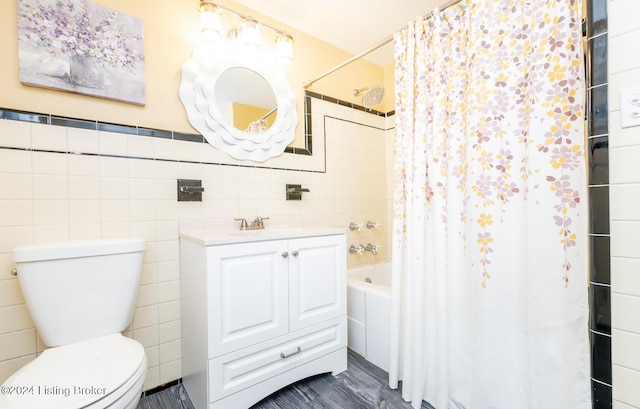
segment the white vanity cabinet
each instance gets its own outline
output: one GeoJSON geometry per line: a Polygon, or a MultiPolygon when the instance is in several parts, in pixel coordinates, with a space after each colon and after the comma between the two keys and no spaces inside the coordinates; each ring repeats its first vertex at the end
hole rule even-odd
{"type": "Polygon", "coordinates": [[[241,235],[236,239],[205,239],[205,232],[197,236],[182,234],[180,245],[181,256],[183,381],[196,409],[233,409],[246,408],[286,385],[312,375],[327,372],[338,373],[346,369],[346,234],[330,230],[301,230],[299,231],[241,235]]]}

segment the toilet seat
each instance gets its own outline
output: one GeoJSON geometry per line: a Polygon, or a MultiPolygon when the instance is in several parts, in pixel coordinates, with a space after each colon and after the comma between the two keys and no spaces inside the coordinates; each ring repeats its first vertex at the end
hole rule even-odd
{"type": "Polygon", "coordinates": [[[85,408],[98,409],[108,407],[125,395],[139,395],[146,371],[146,359],[144,348],[137,342],[118,333],[45,350],[40,356],[13,374],[3,385],[3,392],[0,396],[0,407],[10,409],[38,408],[47,409],[76,409],[85,408]],[[140,390],[131,390],[135,386],[140,390]]]}

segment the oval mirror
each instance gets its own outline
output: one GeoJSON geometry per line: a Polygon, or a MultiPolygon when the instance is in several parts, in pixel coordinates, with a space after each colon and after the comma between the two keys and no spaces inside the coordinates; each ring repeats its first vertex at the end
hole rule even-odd
{"type": "Polygon", "coordinates": [[[277,64],[274,57],[257,48],[241,46],[225,41],[202,45],[195,50],[191,58],[182,66],[182,78],[179,94],[191,125],[202,134],[209,144],[224,151],[234,158],[258,161],[262,161],[282,154],[288,144],[293,141],[296,126],[298,121],[294,96],[285,74],[277,64]],[[246,110],[256,111],[241,122],[236,122],[236,118],[245,115],[234,111],[233,103],[250,106],[246,110]]]}
{"type": "Polygon", "coordinates": [[[225,119],[236,129],[253,134],[264,132],[274,124],[277,113],[277,101],[274,93],[268,82],[261,76],[252,70],[242,67],[233,67],[226,70],[219,76],[215,86],[215,97],[217,108],[225,119]]]}

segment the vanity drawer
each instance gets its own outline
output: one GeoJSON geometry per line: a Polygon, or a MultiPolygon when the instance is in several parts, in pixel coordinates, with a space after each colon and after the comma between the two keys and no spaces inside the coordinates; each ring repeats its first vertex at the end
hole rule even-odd
{"type": "Polygon", "coordinates": [[[347,334],[346,317],[343,316],[296,332],[209,360],[209,400],[213,402],[242,390],[286,371],[292,370],[301,365],[347,345],[347,334]]]}

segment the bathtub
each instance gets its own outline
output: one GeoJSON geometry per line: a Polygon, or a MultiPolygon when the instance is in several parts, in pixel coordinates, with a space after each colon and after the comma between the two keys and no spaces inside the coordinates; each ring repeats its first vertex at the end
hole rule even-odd
{"type": "Polygon", "coordinates": [[[378,366],[388,371],[389,367],[390,299],[391,262],[382,262],[348,270],[347,275],[348,347],[378,366]]]}

